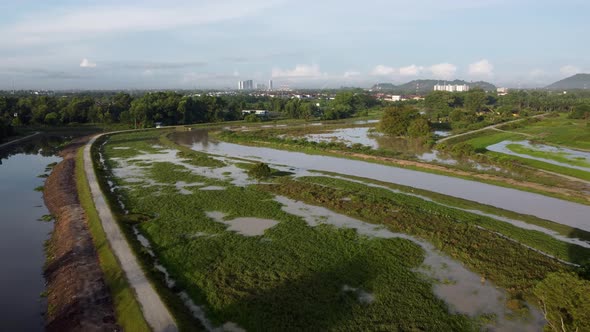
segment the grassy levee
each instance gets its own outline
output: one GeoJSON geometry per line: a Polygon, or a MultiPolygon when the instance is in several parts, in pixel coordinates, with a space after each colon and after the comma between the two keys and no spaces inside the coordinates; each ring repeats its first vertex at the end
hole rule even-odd
{"type": "MultiPolygon", "coordinates": [[[[134,215],[127,216],[120,206],[111,192],[107,180],[111,176],[108,169],[104,169],[95,162],[94,166],[98,181],[104,196],[129,245],[133,251],[141,267],[162,300],[170,311],[174,318],[180,331],[203,331],[205,330],[201,323],[197,320],[176,293],[177,288],[171,289],[167,287],[165,277],[161,272],[154,267],[154,260],[134,235],[132,227],[135,222],[134,215]]],[[[130,135],[134,140],[141,141],[163,135],[170,130],[150,130],[140,131],[124,134],[115,134],[101,137],[96,141],[92,147],[91,154],[94,161],[99,160],[98,147],[111,137],[121,135],[130,135]]],[[[120,151],[124,155],[126,151],[120,151]]]]}
{"type": "Polygon", "coordinates": [[[567,271],[572,268],[485,229],[478,228],[477,226],[500,232],[520,241],[571,260],[582,260],[588,257],[588,251],[581,247],[575,248],[578,253],[572,257],[566,252],[572,248],[541,233],[522,230],[508,224],[442,206],[409,196],[378,188],[373,188],[347,181],[322,177],[304,177],[297,180],[284,179],[278,184],[260,185],[260,187],[273,193],[283,195],[312,204],[325,206],[338,212],[373,223],[384,225],[393,231],[414,235],[427,240],[443,252],[464,263],[471,269],[487,278],[508,291],[513,300],[535,300],[532,291],[534,286],[552,272],[567,271]]]}
{"type": "MultiPolygon", "coordinates": [[[[435,330],[472,331],[481,328],[477,319],[450,312],[448,306],[432,292],[432,282],[414,270],[423,262],[424,254],[421,247],[405,239],[385,239],[362,236],[352,229],[342,229],[329,225],[309,226],[300,218],[283,211],[273,195],[254,186],[241,187],[232,185],[229,180],[209,178],[189,171],[183,166],[164,161],[152,163],[144,159],[133,161],[135,156],[159,152],[152,145],[164,143],[156,135],[125,134],[112,136],[104,148],[107,169],[116,168],[121,157],[133,165],[143,167],[141,178],[145,181],[127,180],[104,173],[116,185],[115,195],[121,199],[130,213],[121,223],[128,228],[133,216],[143,216],[134,224],[149,241],[159,261],[177,282],[178,290],[185,290],[195,302],[204,306],[208,318],[217,326],[231,321],[248,330],[367,330],[372,329],[395,330],[435,330]],[[207,216],[210,211],[225,212],[228,218],[253,217],[276,220],[278,224],[260,236],[246,236],[227,230],[225,225],[207,216]],[[184,196],[174,185],[179,182],[222,186],[226,189],[208,191],[186,186],[192,193],[184,196]],[[372,293],[375,297],[370,304],[362,303],[355,292],[343,291],[345,285],[372,293]]],[[[211,161],[198,156],[182,155],[187,165],[211,167],[211,161]]]]}
{"type": "Polygon", "coordinates": [[[110,290],[113,300],[118,324],[126,331],[149,331],[151,330],[144,318],[141,308],[135,297],[134,293],[127,280],[125,275],[118,262],[111,250],[100,220],[94,205],[85,173],[84,169],[83,154],[83,148],[80,148],[77,154],[76,165],[76,180],[77,190],[81,206],[84,208],[88,219],[88,225],[105,279],[105,281],[110,290]]]}
{"type": "Polygon", "coordinates": [[[473,201],[445,195],[434,192],[407,186],[375,180],[367,178],[322,171],[314,171],[314,172],[334,177],[338,177],[389,188],[394,190],[398,190],[413,195],[419,195],[427,198],[439,203],[463,209],[467,209],[478,210],[482,212],[512,219],[535,225],[554,231],[559,234],[567,237],[576,238],[590,242],[590,232],[530,215],[526,215],[473,201]]]}
{"type": "MultiPolygon", "coordinates": [[[[579,195],[571,195],[547,191],[528,186],[523,186],[515,184],[509,181],[495,180],[484,177],[479,177],[475,176],[481,173],[476,170],[469,170],[473,175],[463,175],[463,172],[449,168],[447,171],[411,165],[407,165],[387,160],[387,158],[399,159],[402,161],[406,159],[401,153],[381,150],[374,152],[368,147],[360,147],[352,150],[343,143],[326,143],[304,142],[304,140],[286,140],[279,138],[268,138],[264,136],[259,137],[257,132],[240,133],[224,131],[209,134],[214,137],[221,140],[233,143],[252,146],[272,148],[315,155],[320,155],[344,158],[391,166],[435,174],[454,177],[469,180],[530,192],[586,205],[590,205],[590,201],[585,196],[579,195]],[[366,155],[369,157],[362,157],[358,155],[366,155]]],[[[471,138],[469,135],[457,139],[471,138]]],[[[481,133],[475,133],[473,136],[479,135],[481,133]]]]}

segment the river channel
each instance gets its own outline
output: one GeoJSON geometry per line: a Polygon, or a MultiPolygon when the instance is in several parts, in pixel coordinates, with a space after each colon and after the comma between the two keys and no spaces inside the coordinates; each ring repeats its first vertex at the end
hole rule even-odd
{"type": "Polygon", "coordinates": [[[175,133],[172,138],[177,143],[189,147],[194,150],[225,156],[253,159],[276,165],[285,165],[303,170],[313,170],[326,171],[355,176],[404,185],[465,199],[521,213],[535,216],[588,231],[590,231],[590,206],[570,202],[537,194],[451,177],[349,159],[307,154],[268,148],[253,147],[217,141],[210,139],[206,128],[191,131],[175,133]]]}
{"type": "Polygon", "coordinates": [[[58,162],[62,159],[56,156],[53,147],[62,140],[41,137],[31,141],[23,142],[11,147],[0,149],[0,242],[2,246],[0,252],[0,261],[2,265],[2,273],[0,273],[0,315],[1,329],[7,331],[44,331],[43,314],[46,310],[45,300],[40,295],[45,289],[45,282],[42,271],[45,261],[44,242],[48,239],[54,223],[39,221],[40,217],[49,213],[43,202],[42,193],[33,189],[43,185],[44,179],[37,176],[44,173],[47,165],[54,162],[58,162]]]}

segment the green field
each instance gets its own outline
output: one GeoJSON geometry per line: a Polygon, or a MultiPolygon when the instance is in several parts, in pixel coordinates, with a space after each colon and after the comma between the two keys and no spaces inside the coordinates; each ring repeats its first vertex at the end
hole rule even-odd
{"type": "MultiPolygon", "coordinates": [[[[565,260],[579,262],[590,256],[588,249],[562,242],[540,232],[524,230],[504,222],[447,207],[415,197],[357,183],[320,176],[292,179],[289,174],[276,172],[271,184],[253,184],[243,187],[230,184],[233,173],[222,169],[233,163],[241,170],[250,164],[240,161],[221,161],[176,145],[158,132],[113,135],[104,147],[107,169],[102,175],[111,179],[116,187],[115,193],[130,212],[118,217],[129,234],[133,224],[149,239],[159,261],[177,282],[175,289],[187,291],[195,302],[204,306],[208,318],[216,325],[233,322],[248,330],[364,330],[379,327],[384,330],[477,330],[481,322],[491,319],[485,315],[479,318],[450,313],[446,304],[433,294],[433,282],[415,270],[423,262],[423,249],[409,240],[372,238],[360,235],[353,229],[336,228],[327,224],[311,227],[299,217],[284,212],[273,197],[278,194],[328,208],[364,221],[384,226],[394,232],[410,234],[427,240],[440,250],[506,290],[509,296],[509,306],[517,314],[526,312],[525,300],[535,304],[532,288],[550,272],[570,271],[568,267],[502,236],[505,236],[565,260]],[[227,230],[227,226],[213,219],[206,212],[225,212],[225,221],[244,216],[275,220],[279,223],[258,236],[246,236],[227,230]],[[140,173],[116,179],[110,171],[125,164],[127,171],[138,165],[140,173]],[[174,160],[161,160],[162,148],[174,148],[185,161],[181,164],[174,160]],[[374,302],[365,303],[354,293],[343,291],[345,285],[374,295],[374,302]],[[221,169],[223,176],[213,177],[189,171],[188,167],[204,167],[211,170],[221,169]],[[190,194],[182,193],[176,185],[182,181],[190,194]],[[219,186],[225,190],[198,190],[204,186],[219,186]],[[145,154],[155,154],[146,159],[145,154]]],[[[491,211],[552,229],[562,234],[586,238],[587,233],[541,220],[483,206],[474,206],[483,211],[491,211]]],[[[138,241],[128,235],[148,270],[151,263],[138,241]]],[[[436,200],[467,208],[473,208],[469,203],[438,195],[436,200]]],[[[163,277],[152,270],[152,278],[162,281],[163,277]]]]}
{"type": "Polygon", "coordinates": [[[516,131],[536,136],[534,141],[539,141],[547,144],[560,145],[568,147],[581,149],[590,151],[590,127],[587,120],[568,119],[566,114],[562,114],[558,117],[552,118],[545,118],[541,121],[526,125],[525,127],[513,129],[516,131]]]}

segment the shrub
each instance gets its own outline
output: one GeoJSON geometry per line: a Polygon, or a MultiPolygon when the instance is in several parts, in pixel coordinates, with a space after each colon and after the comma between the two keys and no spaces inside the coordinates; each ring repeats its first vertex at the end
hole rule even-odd
{"type": "Polygon", "coordinates": [[[248,172],[248,174],[252,177],[259,179],[262,179],[267,178],[271,176],[272,172],[270,168],[267,164],[263,163],[256,163],[248,172]]]}

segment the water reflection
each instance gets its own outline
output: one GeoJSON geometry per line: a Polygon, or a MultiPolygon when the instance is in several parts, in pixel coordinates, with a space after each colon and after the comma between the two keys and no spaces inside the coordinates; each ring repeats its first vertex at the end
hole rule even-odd
{"type": "Polygon", "coordinates": [[[0,150],[0,210],[2,214],[0,221],[0,242],[3,250],[0,251],[0,261],[2,268],[0,275],[0,300],[2,329],[8,331],[42,331],[44,326],[42,313],[46,310],[44,301],[39,295],[45,290],[45,282],[41,272],[45,261],[44,244],[53,228],[53,224],[37,221],[42,216],[49,213],[44,205],[41,192],[33,191],[37,187],[43,185],[43,179],[37,176],[44,173],[46,166],[61,159],[53,155],[58,151],[57,146],[63,142],[63,137],[38,137],[33,140],[24,142],[0,150]]]}
{"type": "Polygon", "coordinates": [[[369,178],[375,180],[399,184],[466,199],[520,213],[533,215],[538,217],[585,230],[590,231],[590,223],[588,217],[590,213],[590,206],[579,204],[537,194],[492,185],[474,181],[383,165],[348,159],[324,156],[312,155],[275,149],[246,146],[223,142],[211,144],[206,130],[198,130],[190,132],[177,133],[172,137],[175,141],[198,151],[203,151],[214,154],[248,159],[254,156],[267,163],[282,165],[286,165],[304,170],[318,170],[369,178]]]}

